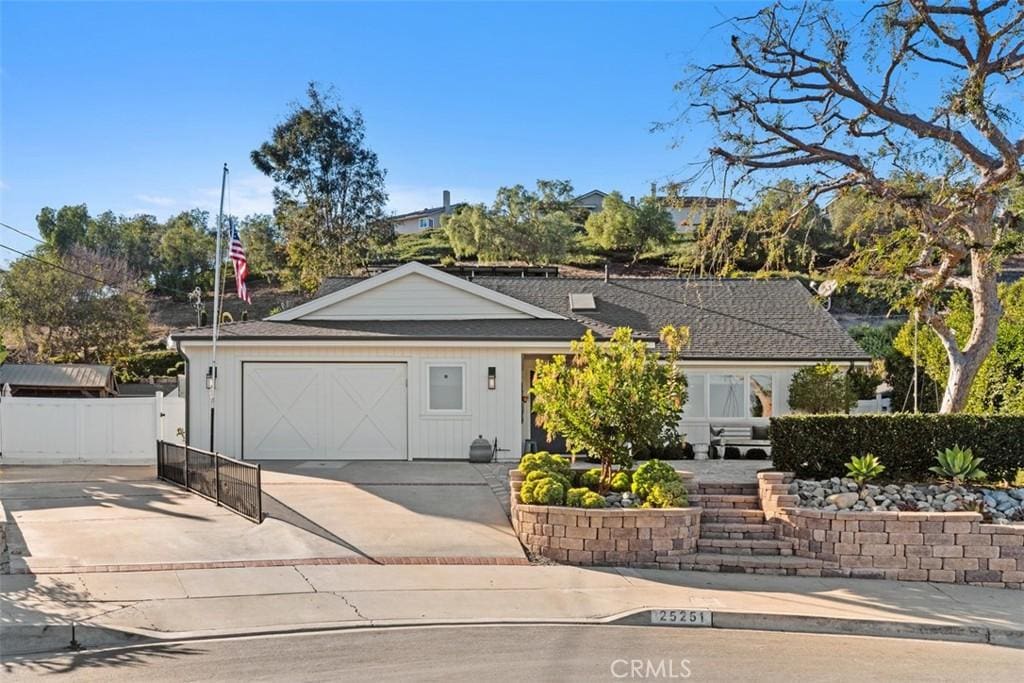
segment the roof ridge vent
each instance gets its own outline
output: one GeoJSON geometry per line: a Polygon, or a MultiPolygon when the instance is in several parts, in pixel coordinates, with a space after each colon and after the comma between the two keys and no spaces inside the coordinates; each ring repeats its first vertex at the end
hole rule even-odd
{"type": "Polygon", "coordinates": [[[569,293],[569,302],[570,310],[575,312],[580,311],[595,311],[597,308],[593,293],[585,292],[583,293],[569,293]]]}

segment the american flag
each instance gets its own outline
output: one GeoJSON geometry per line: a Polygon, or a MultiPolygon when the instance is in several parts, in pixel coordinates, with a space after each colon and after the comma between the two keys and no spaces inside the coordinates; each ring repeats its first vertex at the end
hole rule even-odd
{"type": "Polygon", "coordinates": [[[247,303],[251,304],[251,298],[247,290],[246,281],[248,270],[246,255],[237,229],[232,221],[231,230],[230,252],[229,256],[234,266],[236,283],[236,290],[239,297],[247,303]]]}

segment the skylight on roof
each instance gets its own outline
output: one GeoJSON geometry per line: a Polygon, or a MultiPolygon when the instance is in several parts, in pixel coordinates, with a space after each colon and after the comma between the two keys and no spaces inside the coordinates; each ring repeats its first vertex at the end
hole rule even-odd
{"type": "Polygon", "coordinates": [[[592,293],[569,293],[570,310],[575,311],[592,311],[596,310],[596,303],[592,293]]]}

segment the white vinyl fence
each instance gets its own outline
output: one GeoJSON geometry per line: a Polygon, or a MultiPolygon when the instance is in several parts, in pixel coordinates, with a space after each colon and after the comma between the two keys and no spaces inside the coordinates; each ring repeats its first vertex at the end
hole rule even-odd
{"type": "Polygon", "coordinates": [[[184,430],[185,412],[185,398],[166,398],[160,393],[156,397],[87,399],[65,398],[0,397],[0,464],[151,464],[156,462],[156,441],[182,442],[177,430],[184,430]]]}

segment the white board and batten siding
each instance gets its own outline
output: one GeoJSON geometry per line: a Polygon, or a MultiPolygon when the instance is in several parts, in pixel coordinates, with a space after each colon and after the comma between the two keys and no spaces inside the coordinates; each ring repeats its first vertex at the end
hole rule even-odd
{"type": "Polygon", "coordinates": [[[157,440],[178,441],[177,431],[184,428],[185,402],[183,398],[158,398],[57,398],[5,397],[0,400],[0,463],[40,465],[53,464],[154,464],[156,460],[156,444],[157,440]]]}
{"type": "MultiPolygon", "coordinates": [[[[332,344],[224,343],[218,346],[218,388],[215,407],[215,450],[230,456],[251,459],[349,459],[343,446],[354,424],[331,426],[331,420],[340,421],[337,405],[361,418],[370,416],[369,407],[378,402],[376,424],[362,424],[365,435],[398,428],[399,420],[404,421],[405,439],[394,438],[378,445],[376,453],[353,451],[360,458],[413,459],[467,459],[470,443],[480,434],[510,451],[498,455],[516,459],[522,444],[521,416],[523,408],[520,375],[521,349],[513,347],[454,347],[442,344],[416,346],[348,342],[332,344]],[[428,376],[430,365],[456,365],[463,369],[465,391],[462,411],[438,413],[428,410],[428,376]],[[321,414],[301,418],[298,411],[288,411],[288,397],[261,397],[249,386],[258,382],[259,369],[279,375],[288,373],[321,379],[284,379],[285,393],[311,407],[320,405],[321,414]],[[350,377],[333,375],[349,372],[341,363],[366,374],[368,383],[385,383],[397,378],[386,370],[398,366],[405,394],[405,412],[393,409],[399,392],[377,400],[372,391],[359,398],[350,377]],[[307,420],[300,430],[304,435],[276,453],[266,423],[273,412],[267,402],[278,405],[278,416],[287,414],[295,423],[307,420]],[[488,367],[495,367],[496,389],[487,388],[488,367]],[[303,398],[298,395],[299,390],[313,393],[303,398]],[[400,443],[404,453],[390,448],[400,443]]],[[[201,378],[210,362],[210,345],[185,343],[181,345],[190,362],[189,443],[200,448],[209,448],[209,397],[201,378]]],[[[264,381],[261,392],[271,391],[272,382],[264,381]]]]}
{"type": "Polygon", "coordinates": [[[412,273],[341,301],[323,307],[301,317],[306,320],[442,320],[465,319],[523,319],[531,316],[475,294],[439,283],[423,275],[412,273]],[[430,296],[423,296],[428,290],[430,296]]]}

